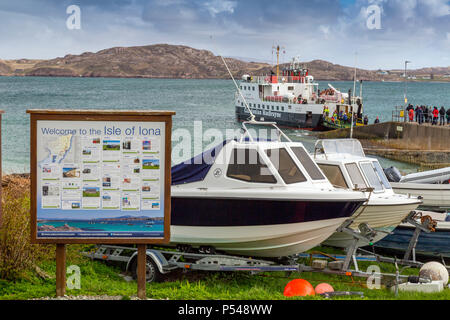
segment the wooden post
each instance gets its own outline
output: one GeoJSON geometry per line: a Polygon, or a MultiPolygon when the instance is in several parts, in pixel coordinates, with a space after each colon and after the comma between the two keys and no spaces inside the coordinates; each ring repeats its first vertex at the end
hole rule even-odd
{"type": "Polygon", "coordinates": [[[138,298],[141,299],[146,299],[146,254],[147,246],[144,244],[139,244],[138,246],[137,267],[137,278],[138,294],[138,298]]]}
{"type": "Polygon", "coordinates": [[[61,297],[65,295],[66,281],[66,249],[65,244],[57,244],[56,249],[56,295],[57,297],[61,297]]]}
{"type": "MultiPolygon", "coordinates": [[[[1,137],[1,129],[2,113],[5,111],[0,110],[0,177],[2,180],[2,174],[1,157],[1,144],[2,146],[1,137]]],[[[2,200],[1,202],[2,196],[2,189],[0,186],[0,229],[2,225],[2,204],[1,206],[2,200]]]]}

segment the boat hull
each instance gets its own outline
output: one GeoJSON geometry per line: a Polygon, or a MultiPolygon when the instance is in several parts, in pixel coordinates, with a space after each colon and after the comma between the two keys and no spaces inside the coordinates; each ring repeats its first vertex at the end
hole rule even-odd
{"type": "Polygon", "coordinates": [[[205,245],[214,247],[218,251],[222,251],[230,254],[247,256],[262,257],[286,257],[309,250],[319,245],[345,221],[345,218],[334,219],[308,222],[277,225],[230,227],[205,227],[171,226],[171,244],[175,245],[180,244],[188,244],[194,247],[205,246],[205,245]]]}
{"type": "MultiPolygon", "coordinates": [[[[416,209],[420,202],[410,201],[411,202],[395,205],[368,205],[366,208],[362,207],[355,213],[355,218],[354,222],[350,227],[355,230],[358,230],[358,226],[362,223],[367,223],[372,228],[378,231],[376,235],[371,243],[375,243],[383,239],[399,225],[401,224],[403,219],[412,211],[416,209]]],[[[345,248],[349,246],[353,241],[353,237],[346,233],[342,232],[336,232],[328,239],[323,243],[326,245],[345,248]]],[[[361,247],[369,245],[368,241],[359,240],[356,246],[361,247]]]]}
{"type": "Polygon", "coordinates": [[[360,207],[363,201],[332,201],[328,202],[320,201],[289,200],[245,199],[189,198],[172,198],[171,235],[171,245],[187,244],[193,247],[212,246],[217,250],[232,254],[260,257],[285,257],[306,251],[320,244],[326,239],[347,219],[360,207]]]}
{"type": "Polygon", "coordinates": [[[423,202],[422,206],[425,207],[446,208],[450,208],[450,184],[435,184],[413,183],[391,183],[391,184],[395,193],[404,194],[409,194],[413,196],[420,196],[423,198],[423,202]]]}
{"type": "MultiPolygon", "coordinates": [[[[421,231],[416,248],[416,254],[437,257],[442,256],[450,259],[450,222],[439,222],[435,232],[427,233],[421,231]]],[[[403,252],[407,249],[414,232],[414,227],[407,225],[402,225],[397,227],[392,234],[386,237],[375,245],[377,248],[386,249],[403,252]]]]}

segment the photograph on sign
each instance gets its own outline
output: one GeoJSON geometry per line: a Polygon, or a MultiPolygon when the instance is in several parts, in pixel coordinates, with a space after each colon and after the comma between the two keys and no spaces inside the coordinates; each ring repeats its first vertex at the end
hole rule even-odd
{"type": "Polygon", "coordinates": [[[37,239],[65,238],[70,239],[106,239],[125,238],[148,239],[164,238],[165,147],[165,122],[122,122],[100,121],[67,121],[37,120],[37,143],[36,147],[37,165],[36,205],[37,213],[37,239]]]}

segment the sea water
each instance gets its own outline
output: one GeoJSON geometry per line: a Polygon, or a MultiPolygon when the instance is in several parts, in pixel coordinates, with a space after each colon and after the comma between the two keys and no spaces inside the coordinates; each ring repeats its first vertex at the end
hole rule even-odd
{"type": "MultiPolygon", "coordinates": [[[[95,109],[172,110],[177,112],[173,119],[173,129],[185,129],[192,133],[194,132],[194,121],[201,121],[203,132],[213,127],[224,132],[228,129],[238,130],[241,126],[235,119],[234,99],[235,89],[232,80],[142,79],[98,78],[13,77],[0,77],[0,109],[4,110],[2,126],[2,153],[4,173],[16,173],[29,172],[29,146],[30,142],[28,109],[95,109]]],[[[381,121],[391,121],[392,111],[394,106],[403,104],[404,84],[384,82],[363,82],[364,113],[368,115],[371,124],[378,115],[381,121]]],[[[450,83],[408,83],[408,98],[411,103],[450,107],[450,83]]],[[[292,140],[303,142],[309,150],[313,150],[316,139],[310,132],[301,130],[284,130],[292,140]]],[[[329,83],[342,92],[353,89],[353,82],[338,82],[318,81],[321,90],[326,89],[329,83]]],[[[382,166],[396,165],[404,172],[415,172],[415,166],[382,159],[382,166]]],[[[356,90],[359,94],[359,83],[356,90]]],[[[204,147],[210,143],[204,142],[204,147]]]]}

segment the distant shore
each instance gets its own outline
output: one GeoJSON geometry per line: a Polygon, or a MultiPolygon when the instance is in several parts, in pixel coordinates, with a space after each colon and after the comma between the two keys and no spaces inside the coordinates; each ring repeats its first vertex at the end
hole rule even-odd
{"type": "MultiPolygon", "coordinates": [[[[166,80],[231,80],[230,78],[224,77],[181,77],[149,76],[143,75],[139,76],[81,76],[59,75],[0,75],[1,78],[12,78],[16,77],[21,78],[87,78],[92,79],[96,78],[105,79],[143,79],[166,80]]],[[[450,78],[446,79],[426,80],[415,79],[417,80],[408,80],[408,83],[450,83],[450,78]]],[[[402,83],[404,80],[386,80],[366,79],[357,79],[364,82],[387,83],[402,83]]],[[[345,81],[351,82],[354,79],[322,79],[316,78],[315,81],[327,81],[331,82],[340,81],[344,82],[345,81]]]]}

